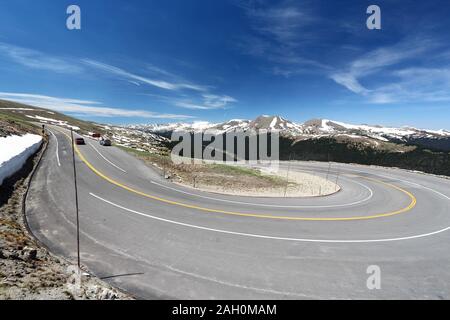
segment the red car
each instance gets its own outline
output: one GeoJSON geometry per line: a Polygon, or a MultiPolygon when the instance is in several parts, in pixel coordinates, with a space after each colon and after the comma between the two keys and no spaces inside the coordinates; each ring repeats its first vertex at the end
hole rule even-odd
{"type": "Polygon", "coordinates": [[[76,138],[75,141],[76,145],[85,145],[85,142],[83,138],[76,138]]]}

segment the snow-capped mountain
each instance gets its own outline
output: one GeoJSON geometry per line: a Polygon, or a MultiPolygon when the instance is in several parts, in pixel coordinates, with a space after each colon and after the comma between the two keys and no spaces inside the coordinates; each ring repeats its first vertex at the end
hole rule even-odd
{"type": "Polygon", "coordinates": [[[316,119],[305,122],[302,126],[304,134],[317,135],[349,135],[355,137],[365,137],[383,141],[388,141],[392,142],[414,144],[432,148],[441,149],[446,151],[450,150],[450,131],[444,130],[431,130],[419,129],[407,126],[399,128],[374,125],[356,125],[325,119],[316,119]]]}
{"type": "Polygon", "coordinates": [[[317,134],[332,134],[347,133],[360,134],[382,140],[393,139],[401,139],[405,137],[426,137],[430,138],[435,137],[443,137],[450,136],[450,132],[445,130],[433,131],[435,130],[426,130],[409,127],[403,127],[399,128],[391,127],[385,127],[377,125],[372,126],[368,125],[356,125],[325,119],[316,119],[305,122],[302,126],[304,133],[317,134]]]}
{"type": "Polygon", "coordinates": [[[210,129],[215,130],[219,132],[228,132],[242,130],[246,130],[250,128],[250,125],[251,121],[247,120],[237,119],[233,119],[226,122],[214,125],[207,129],[210,129]]]}
{"type": "Polygon", "coordinates": [[[208,130],[216,131],[218,133],[224,133],[234,131],[253,129],[257,129],[276,130],[284,132],[301,133],[301,127],[298,125],[290,121],[278,116],[270,116],[262,115],[253,120],[234,119],[221,123],[213,123],[200,121],[191,123],[179,123],[159,124],[137,125],[131,125],[127,127],[129,128],[143,130],[158,133],[165,133],[175,131],[183,131],[198,132],[208,130]]]}
{"type": "Polygon", "coordinates": [[[202,121],[190,123],[149,124],[147,125],[131,125],[126,127],[136,129],[159,133],[175,131],[186,131],[199,132],[205,130],[216,130],[222,132],[237,130],[257,129],[276,130],[294,135],[322,135],[345,134],[358,134],[382,140],[391,139],[401,139],[405,137],[425,137],[429,138],[436,137],[450,137],[450,131],[444,130],[431,130],[419,129],[407,126],[399,128],[374,125],[357,125],[326,119],[315,119],[307,121],[302,124],[298,124],[278,116],[272,116],[262,115],[253,120],[234,119],[221,123],[213,123],[202,121]]]}
{"type": "Polygon", "coordinates": [[[291,137],[314,138],[328,136],[347,136],[355,138],[365,138],[388,142],[406,143],[417,144],[428,147],[446,150],[450,150],[450,131],[444,130],[431,130],[419,129],[411,127],[403,127],[399,128],[374,125],[357,125],[326,119],[315,119],[307,121],[301,124],[295,123],[279,116],[274,116],[262,115],[253,120],[234,119],[221,123],[198,122],[188,123],[154,124],[145,125],[129,126],[130,128],[163,135],[167,136],[174,131],[180,131],[199,132],[207,130],[220,134],[233,131],[245,131],[251,129],[257,129],[274,130],[279,131],[282,135],[291,137]]]}
{"type": "Polygon", "coordinates": [[[198,121],[191,123],[180,123],[154,124],[127,125],[126,128],[141,130],[150,132],[161,133],[176,131],[193,131],[195,132],[205,130],[215,125],[211,123],[203,121],[198,121]]]}
{"type": "Polygon", "coordinates": [[[291,121],[285,119],[279,116],[270,116],[264,115],[258,117],[254,120],[250,122],[250,128],[257,129],[264,129],[277,130],[283,132],[288,132],[292,134],[297,134],[302,133],[301,126],[291,121]]]}

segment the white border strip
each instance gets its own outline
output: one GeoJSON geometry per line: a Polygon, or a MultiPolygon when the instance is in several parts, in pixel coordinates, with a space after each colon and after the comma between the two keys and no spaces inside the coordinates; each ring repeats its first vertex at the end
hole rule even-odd
{"type": "MultiPolygon", "coordinates": [[[[435,193],[447,199],[448,200],[450,200],[450,197],[438,191],[420,184],[406,180],[401,177],[397,177],[389,176],[377,173],[370,173],[376,176],[383,177],[392,180],[394,180],[402,182],[419,187],[426,189],[435,193]]],[[[346,168],[346,170],[349,170],[354,172],[363,173],[368,173],[362,171],[346,168]]]]}

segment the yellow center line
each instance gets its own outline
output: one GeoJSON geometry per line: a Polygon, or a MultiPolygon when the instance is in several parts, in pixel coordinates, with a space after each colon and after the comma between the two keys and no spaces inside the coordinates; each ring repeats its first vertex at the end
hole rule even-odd
{"type": "MultiPolygon", "coordinates": [[[[408,206],[395,211],[365,216],[341,217],[324,217],[320,218],[316,217],[302,217],[282,216],[278,216],[263,214],[243,213],[202,207],[179,202],[166,199],[145,193],[118,182],[102,173],[93,166],[83,155],[77,146],[78,145],[74,145],[75,150],[80,159],[98,176],[112,184],[131,192],[150,199],[173,205],[180,206],[185,208],[194,209],[205,212],[226,214],[230,215],[250,217],[270,219],[287,220],[312,221],[343,221],[366,220],[392,216],[407,212],[414,208],[417,202],[417,200],[412,193],[397,186],[377,179],[365,177],[357,175],[356,176],[385,185],[400,191],[408,196],[411,200],[408,206]]],[[[70,136],[64,132],[57,130],[62,133],[71,140],[70,136]]]]}

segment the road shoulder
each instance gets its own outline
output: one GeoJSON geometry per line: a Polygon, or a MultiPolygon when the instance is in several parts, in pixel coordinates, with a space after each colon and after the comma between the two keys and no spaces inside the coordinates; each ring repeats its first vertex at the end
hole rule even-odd
{"type": "Polygon", "coordinates": [[[83,273],[80,283],[76,273],[77,269],[68,261],[51,253],[34,238],[27,228],[23,213],[23,203],[29,182],[42,154],[45,150],[45,145],[37,154],[30,158],[21,170],[7,181],[2,188],[8,188],[11,194],[0,207],[0,300],[14,299],[25,300],[41,299],[46,300],[97,299],[111,300],[116,299],[133,299],[128,294],[121,292],[87,273],[83,273]]]}

